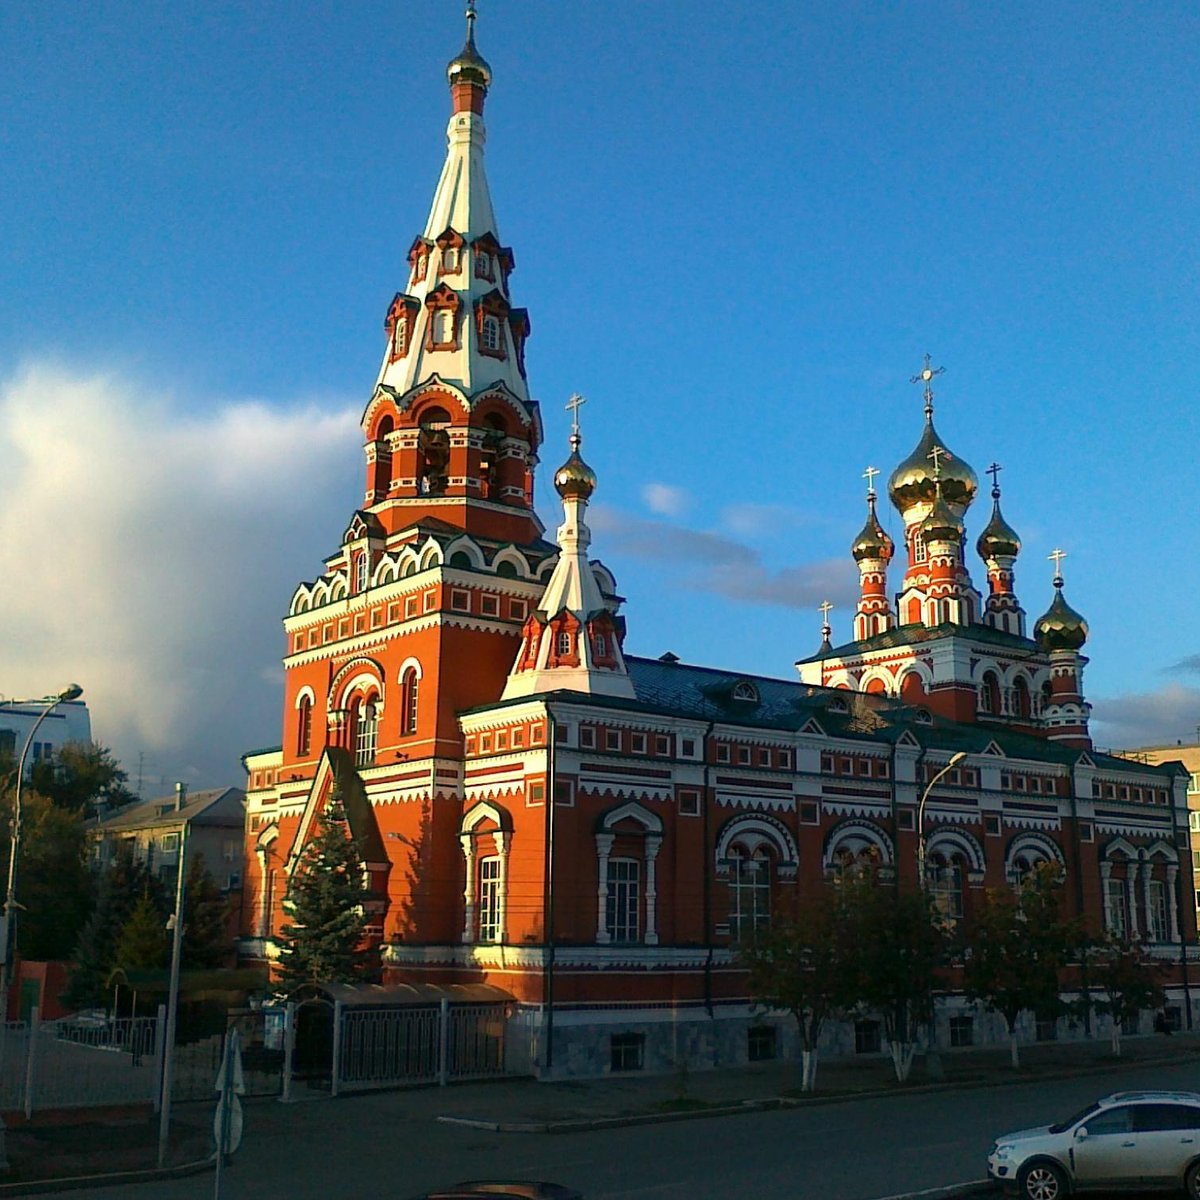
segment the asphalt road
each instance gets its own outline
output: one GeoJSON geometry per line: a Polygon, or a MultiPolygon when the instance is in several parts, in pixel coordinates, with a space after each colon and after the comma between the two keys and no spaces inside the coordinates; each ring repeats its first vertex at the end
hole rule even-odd
{"type": "MultiPolygon", "coordinates": [[[[493,1134],[434,1121],[442,1101],[430,1092],[427,1114],[416,1111],[412,1094],[367,1096],[289,1106],[268,1102],[247,1105],[245,1140],[223,1182],[222,1200],[360,1200],[364,1196],[402,1199],[462,1179],[493,1177],[550,1179],[579,1187],[589,1200],[794,1200],[815,1195],[824,1200],[873,1200],[983,1178],[989,1145],[998,1133],[1061,1118],[1099,1094],[1138,1087],[1169,1087],[1200,1090],[1200,1069],[1193,1063],[1141,1067],[1071,1080],[879,1098],[790,1110],[629,1127],[567,1135],[493,1134]]],[[[87,1190],[97,1200],[196,1200],[215,1194],[210,1173],[181,1180],[87,1190]]]]}

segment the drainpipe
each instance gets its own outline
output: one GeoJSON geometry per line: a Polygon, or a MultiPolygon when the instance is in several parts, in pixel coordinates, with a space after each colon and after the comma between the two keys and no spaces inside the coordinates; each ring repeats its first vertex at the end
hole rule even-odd
{"type": "MultiPolygon", "coordinates": [[[[1069,776],[1070,798],[1070,807],[1073,831],[1073,846],[1075,859],[1074,888],[1077,917],[1082,918],[1084,914],[1084,899],[1082,873],[1082,844],[1080,836],[1076,789],[1075,766],[1069,776]]],[[[1090,991],[1088,975],[1088,954],[1086,948],[1081,957],[1081,975],[1080,982],[1083,993],[1083,1016],[1085,1035],[1090,1038],[1092,1034],[1090,991]]],[[[1102,896],[1102,904],[1107,901],[1102,896]]]]}
{"type": "Polygon", "coordinates": [[[702,888],[702,908],[704,927],[705,964],[703,973],[704,1005],[707,1014],[711,1019],[714,1015],[712,988],[713,947],[712,941],[711,896],[712,849],[710,845],[710,821],[709,788],[710,770],[707,757],[710,739],[716,722],[710,722],[702,740],[703,771],[702,818],[703,857],[702,888]]]}
{"type": "Polygon", "coordinates": [[[553,1067],[555,955],[554,911],[554,853],[556,793],[556,723],[553,712],[547,704],[546,789],[544,823],[544,938],[545,942],[543,971],[544,979],[543,991],[545,1010],[544,1028],[545,1042],[543,1069],[548,1075],[553,1067]]]}

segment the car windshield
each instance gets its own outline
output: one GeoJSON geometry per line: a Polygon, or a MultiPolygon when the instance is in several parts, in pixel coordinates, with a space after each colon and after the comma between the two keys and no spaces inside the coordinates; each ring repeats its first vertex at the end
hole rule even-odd
{"type": "Polygon", "coordinates": [[[1048,1130],[1054,1134],[1061,1134],[1099,1109],[1099,1104],[1091,1103],[1063,1122],[1051,1125],[1048,1130]]]}

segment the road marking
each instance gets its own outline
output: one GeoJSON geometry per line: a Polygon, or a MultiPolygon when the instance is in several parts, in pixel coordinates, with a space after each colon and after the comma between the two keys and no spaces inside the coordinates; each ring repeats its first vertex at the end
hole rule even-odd
{"type": "Polygon", "coordinates": [[[889,1196],[876,1198],[876,1200],[918,1200],[922,1197],[933,1197],[950,1193],[964,1188],[975,1188],[991,1183],[989,1179],[978,1179],[959,1183],[920,1190],[893,1194],[889,1196]]]}

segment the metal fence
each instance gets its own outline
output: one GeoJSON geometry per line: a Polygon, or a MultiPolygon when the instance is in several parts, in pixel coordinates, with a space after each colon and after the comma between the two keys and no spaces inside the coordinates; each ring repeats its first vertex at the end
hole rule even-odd
{"type": "Polygon", "coordinates": [[[285,1011],[281,1008],[233,1009],[226,1014],[225,1031],[201,1038],[177,1042],[172,1073],[172,1101],[211,1101],[215,1093],[215,1083],[222,1061],[224,1038],[235,1027],[239,1030],[245,1094],[252,1096],[277,1096],[282,1093],[285,1052],[285,1011]]]}
{"type": "Polygon", "coordinates": [[[506,1018],[504,1004],[453,1004],[444,999],[436,1005],[357,1008],[337,1002],[332,1009],[332,1051],[331,1094],[345,1092],[500,1076],[505,1073],[504,1036],[506,1018]]]}
{"type": "Polygon", "coordinates": [[[0,1022],[0,1109],[25,1112],[26,1116],[43,1109],[153,1103],[157,1108],[160,1077],[163,1017],[111,1018],[78,1014],[50,1022],[41,1022],[38,1007],[33,1008],[28,1022],[0,1022]]]}

